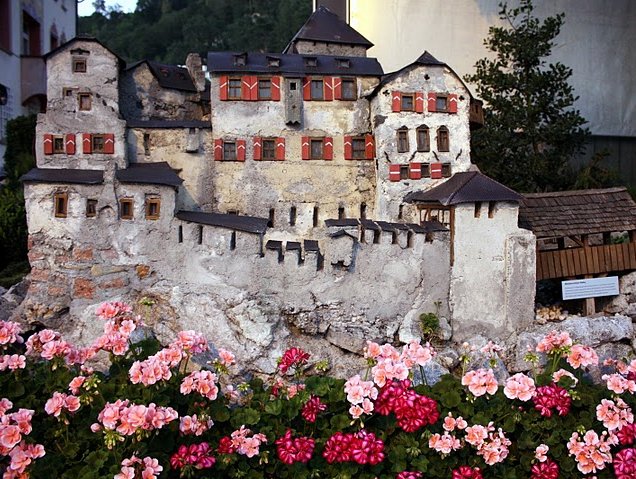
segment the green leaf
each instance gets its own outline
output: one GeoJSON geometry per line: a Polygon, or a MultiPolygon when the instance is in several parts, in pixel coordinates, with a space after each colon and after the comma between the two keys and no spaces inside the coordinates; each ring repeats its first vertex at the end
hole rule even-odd
{"type": "Polygon", "coordinates": [[[283,407],[283,402],[280,400],[269,401],[265,406],[265,411],[266,413],[274,416],[278,416],[281,414],[283,407]]]}

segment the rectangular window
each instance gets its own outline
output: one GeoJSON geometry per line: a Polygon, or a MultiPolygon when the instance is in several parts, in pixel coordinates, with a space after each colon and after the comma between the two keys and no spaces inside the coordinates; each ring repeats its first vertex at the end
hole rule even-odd
{"type": "Polygon", "coordinates": [[[417,151],[422,152],[426,152],[430,151],[430,141],[429,128],[421,127],[416,130],[417,151]]]}
{"type": "Polygon", "coordinates": [[[407,165],[401,165],[400,168],[400,180],[404,180],[409,179],[409,166],[407,165]]]}
{"type": "Polygon", "coordinates": [[[402,93],[401,98],[401,111],[413,111],[414,109],[414,96],[415,95],[411,94],[402,93]]]}
{"type": "Polygon", "coordinates": [[[144,155],[149,157],[150,153],[150,134],[148,133],[144,133],[143,136],[143,141],[144,155]]]}
{"type": "Polygon", "coordinates": [[[262,144],[262,160],[275,160],[276,140],[272,139],[263,139],[262,144]]]}
{"type": "Polygon", "coordinates": [[[87,199],[86,204],[86,217],[96,217],[97,213],[97,200],[93,199],[87,199]]]}
{"type": "Polygon", "coordinates": [[[53,153],[59,154],[61,153],[65,153],[65,149],[64,138],[63,136],[54,136],[53,139],[53,153]]]}
{"type": "Polygon", "coordinates": [[[160,215],[160,205],[161,201],[159,197],[146,197],[145,215],[146,219],[154,220],[159,219],[160,215]]]}
{"type": "Polygon", "coordinates": [[[438,129],[437,134],[437,143],[438,151],[443,152],[449,152],[449,130],[443,126],[438,129]]]}
{"type": "Polygon", "coordinates": [[[67,88],[63,88],[63,96],[66,97],[71,97],[73,96],[76,89],[75,88],[65,87],[67,88]]]}
{"type": "Polygon", "coordinates": [[[312,139],[310,142],[310,159],[315,160],[323,159],[323,147],[324,143],[322,139],[312,139]]]}
{"type": "Polygon", "coordinates": [[[409,150],[408,134],[408,130],[404,129],[402,129],[397,131],[397,150],[399,153],[408,152],[409,150]]]}
{"type": "Polygon", "coordinates": [[[297,208],[294,206],[293,205],[290,209],[290,213],[289,224],[291,226],[295,226],[296,222],[297,214],[297,208]]]}
{"type": "Polygon", "coordinates": [[[92,149],[92,153],[104,153],[105,147],[105,139],[104,135],[99,135],[93,134],[91,137],[92,149]]]}
{"type": "Polygon", "coordinates": [[[258,79],[258,96],[259,100],[270,100],[272,97],[272,84],[270,79],[258,79]]]}
{"type": "Polygon", "coordinates": [[[356,83],[354,79],[341,79],[341,94],[342,94],[341,98],[344,100],[354,100],[357,98],[356,83]]]}
{"type": "Polygon", "coordinates": [[[318,206],[314,206],[313,210],[313,214],[312,223],[313,227],[317,227],[318,226],[319,218],[319,210],[318,206]]]}
{"type": "Polygon", "coordinates": [[[354,138],[352,141],[352,157],[355,159],[366,159],[365,152],[365,139],[363,138],[358,139],[354,138]]]}
{"type": "Polygon", "coordinates": [[[443,164],[442,165],[442,177],[447,178],[451,176],[451,166],[449,163],[445,163],[443,164]]]}
{"type": "Polygon", "coordinates": [[[72,69],[73,73],[85,73],[87,70],[86,58],[80,58],[74,57],[72,60],[72,69]]]}
{"type": "Polygon", "coordinates": [[[436,111],[439,112],[447,112],[448,110],[448,97],[444,95],[437,94],[436,99],[436,111]]]}
{"type": "Polygon", "coordinates": [[[241,78],[230,78],[228,82],[229,86],[228,87],[228,99],[233,100],[241,100],[241,78]]]}
{"type": "Polygon", "coordinates": [[[90,93],[78,93],[79,110],[83,111],[87,111],[91,110],[92,104],[92,98],[90,93]]]}
{"type": "Polygon", "coordinates": [[[223,142],[223,160],[226,161],[236,161],[237,159],[236,148],[236,143],[234,142],[223,142]]]}
{"type": "Polygon", "coordinates": [[[132,198],[125,198],[120,200],[119,205],[120,203],[120,219],[133,219],[134,213],[133,208],[134,204],[132,198]]]}
{"type": "Polygon", "coordinates": [[[324,98],[324,89],[323,80],[311,80],[311,99],[314,100],[323,100],[324,98]]]}
{"type": "Polygon", "coordinates": [[[54,213],[55,217],[60,218],[66,218],[68,213],[68,193],[64,192],[54,193],[54,213]]]}

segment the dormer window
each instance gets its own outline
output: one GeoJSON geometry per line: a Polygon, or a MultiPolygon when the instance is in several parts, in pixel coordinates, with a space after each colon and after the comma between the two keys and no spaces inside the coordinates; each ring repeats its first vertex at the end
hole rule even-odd
{"type": "Polygon", "coordinates": [[[350,68],[351,64],[349,59],[340,58],[336,59],[336,60],[338,68],[346,68],[346,69],[350,68]]]}
{"type": "Polygon", "coordinates": [[[234,55],[234,66],[244,66],[246,65],[247,55],[246,53],[244,53],[240,54],[234,55]]]}
{"type": "Polygon", "coordinates": [[[317,67],[317,57],[304,57],[304,61],[305,67],[317,67]]]}
{"type": "Polygon", "coordinates": [[[73,57],[72,62],[72,69],[73,73],[84,73],[88,70],[87,69],[86,59],[84,58],[73,57]]]}
{"type": "Polygon", "coordinates": [[[280,67],[280,58],[269,56],[267,58],[268,66],[271,67],[280,67]]]}

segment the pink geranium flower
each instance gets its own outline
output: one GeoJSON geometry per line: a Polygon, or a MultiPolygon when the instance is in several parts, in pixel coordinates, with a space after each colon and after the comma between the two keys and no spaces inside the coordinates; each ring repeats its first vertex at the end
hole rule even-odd
{"type": "Polygon", "coordinates": [[[462,377],[462,385],[467,386],[469,390],[474,396],[478,397],[486,394],[493,395],[496,393],[498,386],[493,370],[489,368],[490,369],[480,369],[469,371],[462,377]]]}
{"type": "Polygon", "coordinates": [[[534,394],[536,389],[535,384],[533,379],[522,373],[518,373],[507,379],[503,394],[510,399],[518,399],[525,402],[530,400],[534,394]]]}
{"type": "Polygon", "coordinates": [[[567,356],[567,361],[573,368],[577,369],[581,367],[585,367],[598,364],[599,360],[597,353],[590,347],[577,344],[577,345],[572,346],[570,352],[567,356]]]}

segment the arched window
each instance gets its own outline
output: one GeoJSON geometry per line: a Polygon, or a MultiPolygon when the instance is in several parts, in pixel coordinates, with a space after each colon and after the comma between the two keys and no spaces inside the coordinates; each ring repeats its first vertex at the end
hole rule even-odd
{"type": "Polygon", "coordinates": [[[397,149],[398,153],[409,152],[408,132],[408,128],[404,126],[397,130],[397,149]]]}
{"type": "Polygon", "coordinates": [[[442,152],[446,152],[450,151],[449,146],[449,132],[448,127],[442,126],[437,129],[437,147],[438,151],[442,152]]]}
{"type": "Polygon", "coordinates": [[[422,125],[416,129],[416,133],[417,149],[418,152],[426,152],[430,151],[430,138],[429,129],[427,125],[422,125]]]}

